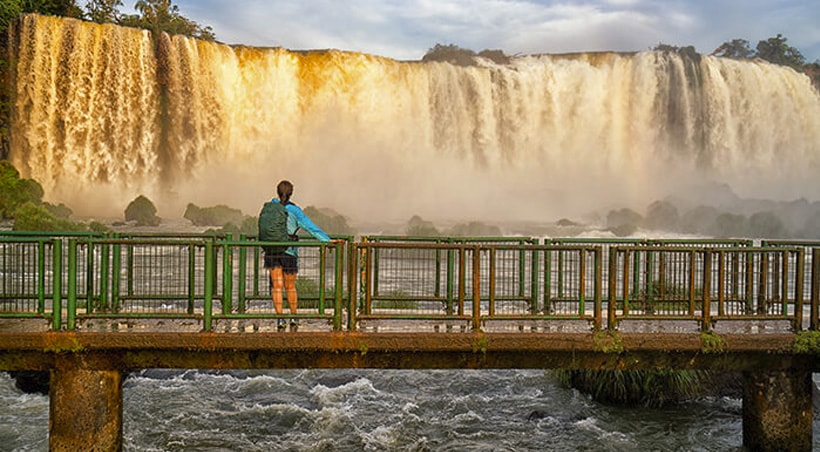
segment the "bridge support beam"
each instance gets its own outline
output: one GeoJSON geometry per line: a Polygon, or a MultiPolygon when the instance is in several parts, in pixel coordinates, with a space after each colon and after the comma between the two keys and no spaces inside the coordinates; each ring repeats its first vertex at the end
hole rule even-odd
{"type": "Polygon", "coordinates": [[[755,371],[744,373],[743,406],[743,446],[749,450],[762,451],[803,451],[810,452],[812,448],[813,398],[811,372],[803,371],[755,371]]]}
{"type": "Polygon", "coordinates": [[[50,386],[49,447],[50,451],[74,451],[78,450],[117,451],[122,449],[122,424],[123,414],[122,383],[122,372],[117,370],[93,370],[71,367],[51,370],[50,386]]]}

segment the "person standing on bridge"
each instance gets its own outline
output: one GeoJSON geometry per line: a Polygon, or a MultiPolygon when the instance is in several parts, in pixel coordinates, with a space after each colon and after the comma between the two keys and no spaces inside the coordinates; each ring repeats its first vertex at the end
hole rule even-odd
{"type": "MultiPolygon", "coordinates": [[[[259,241],[267,241],[298,240],[297,230],[302,229],[321,242],[330,242],[331,238],[308,217],[299,206],[291,202],[294,187],[290,181],[282,180],[277,186],[277,192],[278,198],[273,198],[270,203],[265,204],[259,218],[259,241]],[[282,227],[286,224],[287,237],[283,238],[270,238],[277,235],[269,231],[282,227]],[[266,209],[282,211],[278,220],[275,214],[266,215],[266,209]],[[281,223],[283,226],[276,226],[275,223],[281,223]]],[[[283,288],[286,296],[291,314],[297,314],[298,299],[296,284],[298,269],[298,247],[290,246],[285,248],[265,247],[264,262],[265,268],[269,269],[270,280],[272,285],[272,301],[277,314],[283,314],[283,288]]],[[[277,324],[279,330],[285,330],[287,323],[284,319],[278,319],[277,324]]],[[[294,318],[291,322],[291,328],[295,330],[300,322],[294,318]]]]}

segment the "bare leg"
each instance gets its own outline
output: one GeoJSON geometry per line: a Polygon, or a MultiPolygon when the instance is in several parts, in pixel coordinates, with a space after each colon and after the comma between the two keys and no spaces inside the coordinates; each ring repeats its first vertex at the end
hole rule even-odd
{"type": "MultiPolygon", "coordinates": [[[[296,284],[297,274],[284,274],[284,283],[285,291],[289,307],[291,314],[296,314],[297,310],[298,302],[298,297],[296,288],[296,284]]],[[[281,305],[281,299],[280,302],[281,305]]]]}
{"type": "Polygon", "coordinates": [[[272,299],[275,310],[277,314],[283,314],[283,289],[284,285],[283,276],[283,271],[281,267],[270,268],[270,274],[272,282],[272,299]]]}

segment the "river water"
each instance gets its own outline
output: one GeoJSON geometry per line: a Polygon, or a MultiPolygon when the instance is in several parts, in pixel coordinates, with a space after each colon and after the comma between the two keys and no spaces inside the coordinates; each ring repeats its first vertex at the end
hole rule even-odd
{"type": "MultiPolygon", "coordinates": [[[[342,451],[459,451],[584,450],[619,451],[742,451],[742,401],[734,398],[708,398],[661,409],[614,407],[598,403],[576,390],[561,387],[550,371],[530,370],[294,370],[238,371],[146,370],[128,375],[124,383],[124,451],[269,451],[273,450],[342,451]]],[[[7,374],[0,372],[0,451],[47,451],[48,440],[48,396],[21,393],[7,374]]],[[[815,409],[813,448],[820,451],[820,420],[815,409]]],[[[820,374],[814,374],[815,385],[820,383],[820,374]]]]}

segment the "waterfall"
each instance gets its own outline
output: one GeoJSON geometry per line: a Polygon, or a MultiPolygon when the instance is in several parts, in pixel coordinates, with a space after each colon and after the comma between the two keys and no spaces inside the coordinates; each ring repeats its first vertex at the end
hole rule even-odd
{"type": "Polygon", "coordinates": [[[327,207],[356,218],[405,220],[418,213],[426,218],[552,220],[607,206],[641,206],[697,182],[725,182],[741,195],[774,199],[815,198],[820,191],[820,96],[807,77],[790,69],[761,62],[650,51],[629,54],[607,53],[519,56],[504,66],[480,59],[476,66],[464,67],[438,62],[404,62],[366,54],[333,50],[300,52],[283,49],[231,46],[163,34],[156,42],[148,31],[28,14],[16,26],[10,39],[14,59],[11,159],[22,174],[40,181],[49,200],[66,203],[79,214],[118,216],[138,193],[150,197],[165,217],[181,217],[188,201],[201,205],[228,204],[254,215],[280,179],[290,179],[296,186],[295,202],[327,207]]]}

